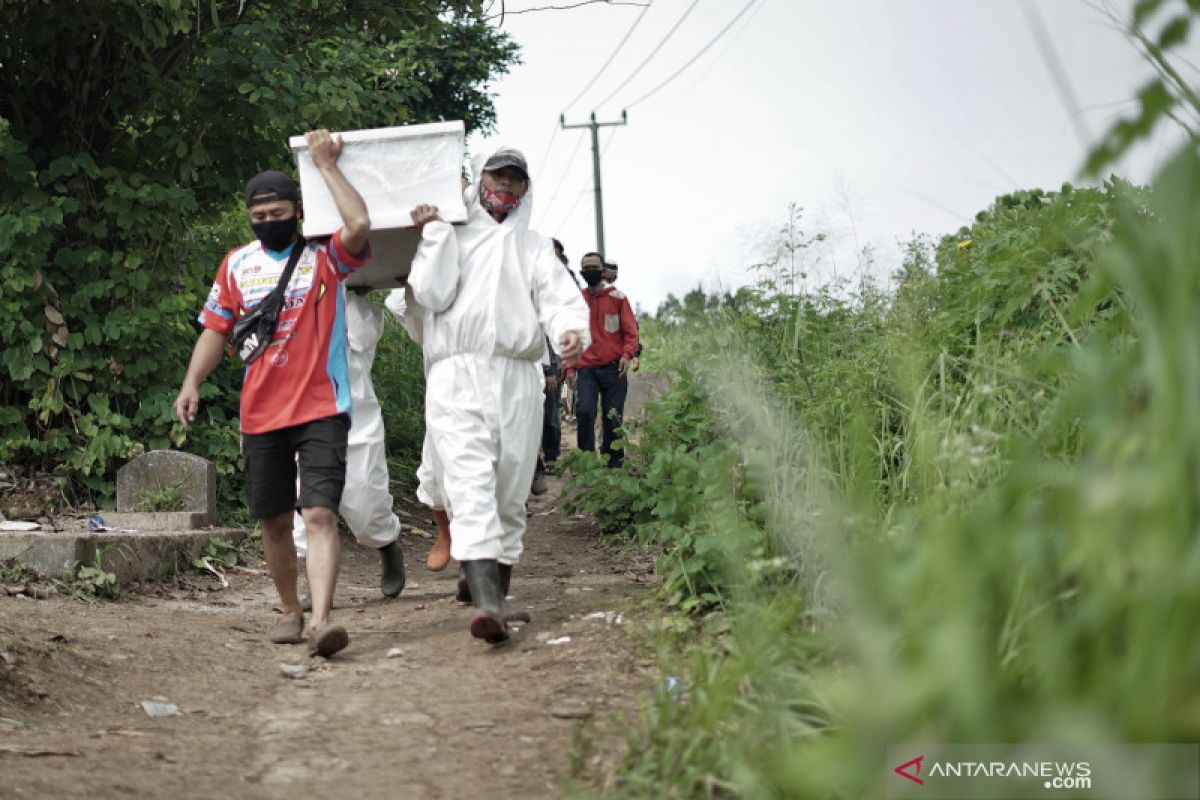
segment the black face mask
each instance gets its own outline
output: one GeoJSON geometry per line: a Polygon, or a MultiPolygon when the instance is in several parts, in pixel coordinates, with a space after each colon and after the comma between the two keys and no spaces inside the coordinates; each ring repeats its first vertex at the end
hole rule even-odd
{"type": "Polygon", "coordinates": [[[254,223],[251,226],[256,236],[261,243],[270,250],[279,251],[284,249],[292,240],[297,230],[298,220],[294,215],[291,219],[279,220],[273,220],[254,223]]]}
{"type": "Polygon", "coordinates": [[[600,268],[587,268],[581,270],[580,273],[586,283],[590,286],[594,286],[600,283],[603,279],[603,270],[600,268]]]}

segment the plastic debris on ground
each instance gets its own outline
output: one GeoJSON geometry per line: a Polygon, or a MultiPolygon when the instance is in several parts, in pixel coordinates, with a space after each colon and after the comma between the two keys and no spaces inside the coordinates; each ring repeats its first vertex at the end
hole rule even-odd
{"type": "Polygon", "coordinates": [[[143,700],[140,704],[147,714],[152,717],[161,717],[178,715],[180,713],[178,707],[173,703],[151,700],[143,700]]]}
{"type": "Polygon", "coordinates": [[[307,667],[301,664],[280,663],[279,666],[280,672],[286,677],[290,679],[300,679],[306,677],[308,671],[307,667]]]}
{"type": "Polygon", "coordinates": [[[562,636],[557,638],[548,640],[546,643],[553,646],[556,645],[560,645],[568,643],[572,640],[570,636],[562,636]]]}
{"type": "Polygon", "coordinates": [[[550,710],[551,716],[558,719],[588,719],[592,717],[593,713],[590,709],[584,708],[561,707],[550,710]]]}
{"type": "Polygon", "coordinates": [[[688,693],[688,688],[686,683],[681,679],[675,676],[666,676],[662,682],[662,689],[670,698],[676,701],[682,701],[686,700],[688,693]]]}
{"type": "Polygon", "coordinates": [[[15,532],[28,532],[41,530],[41,525],[35,522],[15,521],[4,521],[0,523],[0,531],[15,532]]]}

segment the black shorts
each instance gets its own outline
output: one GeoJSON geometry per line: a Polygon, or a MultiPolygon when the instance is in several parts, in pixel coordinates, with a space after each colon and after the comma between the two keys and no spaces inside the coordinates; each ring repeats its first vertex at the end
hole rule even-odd
{"type": "Polygon", "coordinates": [[[242,450],[246,464],[246,492],[250,516],[254,519],[265,519],[301,508],[322,507],[338,511],[345,481],[347,440],[350,423],[347,414],[315,420],[296,426],[258,434],[242,434],[242,450]],[[297,494],[297,471],[301,480],[297,494]]]}

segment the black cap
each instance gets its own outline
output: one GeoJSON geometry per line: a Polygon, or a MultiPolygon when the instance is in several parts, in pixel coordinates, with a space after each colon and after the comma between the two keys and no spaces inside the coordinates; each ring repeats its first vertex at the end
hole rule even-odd
{"type": "Polygon", "coordinates": [[[295,180],[288,175],[278,170],[267,170],[251,178],[245,186],[245,201],[247,207],[263,202],[269,202],[283,200],[299,201],[299,192],[295,180]]]}
{"type": "Polygon", "coordinates": [[[483,171],[493,171],[508,167],[514,167],[520,170],[528,181],[530,176],[526,160],[521,152],[512,148],[503,148],[498,150],[488,158],[483,167],[483,171]]]}

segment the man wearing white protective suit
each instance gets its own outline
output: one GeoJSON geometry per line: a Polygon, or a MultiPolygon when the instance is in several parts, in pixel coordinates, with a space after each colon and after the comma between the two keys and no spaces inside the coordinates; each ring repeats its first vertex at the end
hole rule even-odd
{"type": "MultiPolygon", "coordinates": [[[[417,499],[430,508],[436,527],[436,539],[427,557],[426,567],[431,571],[441,571],[448,565],[451,558],[450,508],[441,484],[442,469],[428,427],[423,442],[421,461],[417,471],[418,486],[416,491],[417,499]]],[[[423,343],[424,311],[412,296],[412,288],[406,285],[404,289],[393,289],[384,303],[409,334],[411,339],[424,350],[423,343]]],[[[456,597],[460,602],[471,603],[470,591],[464,572],[460,571],[456,597]]],[[[509,615],[509,621],[516,619],[528,620],[528,614],[509,615]]],[[[544,368],[548,359],[545,353],[539,363],[544,368]]],[[[429,363],[426,357],[425,364],[427,373],[429,363]]]]}
{"type": "MultiPolygon", "coordinates": [[[[364,297],[356,288],[347,292],[345,307],[351,405],[351,423],[347,439],[345,485],[338,510],[359,543],[379,551],[381,562],[381,593],[387,597],[397,597],[405,586],[405,570],[402,550],[399,543],[400,521],[393,511],[385,449],[385,433],[380,404],[374,391],[371,375],[377,345],[382,335],[384,310],[364,297]]],[[[294,542],[298,557],[306,556],[307,536],[303,519],[297,514],[293,523],[294,542]]]]}
{"type": "Polygon", "coordinates": [[[524,504],[533,476],[541,431],[544,379],[539,365],[548,335],[568,364],[576,363],[590,342],[588,307],[554,255],[550,240],[529,229],[531,206],[529,171],[523,155],[514,149],[499,149],[484,163],[467,193],[468,223],[453,227],[439,218],[436,207],[421,205],[411,213],[422,238],[408,280],[413,298],[423,309],[422,341],[427,366],[426,429],[441,470],[440,483],[452,516],[451,555],[462,564],[475,608],[468,624],[472,635],[495,645],[509,638],[503,608],[514,565],[519,561],[526,522],[524,504]]]}

